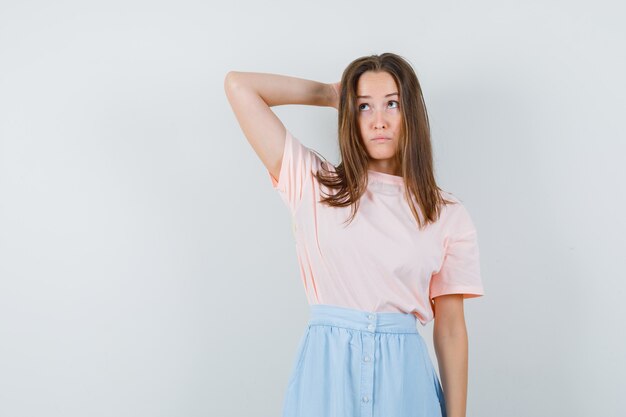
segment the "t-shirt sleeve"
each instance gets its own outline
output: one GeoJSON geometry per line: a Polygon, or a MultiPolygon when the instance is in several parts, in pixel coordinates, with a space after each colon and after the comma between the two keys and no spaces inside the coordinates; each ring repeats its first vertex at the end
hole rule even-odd
{"type": "Polygon", "coordinates": [[[313,173],[318,171],[322,159],[311,149],[305,146],[286,129],[286,136],[279,178],[275,179],[269,171],[268,171],[272,186],[280,195],[282,199],[292,213],[295,212],[302,201],[306,192],[312,192],[313,182],[315,178],[313,173]]]}
{"type": "Polygon", "coordinates": [[[484,295],[480,269],[480,256],[476,229],[468,211],[460,202],[455,209],[444,239],[445,253],[441,269],[432,275],[430,286],[430,299],[444,294],[463,294],[464,299],[478,297],[484,295]]]}

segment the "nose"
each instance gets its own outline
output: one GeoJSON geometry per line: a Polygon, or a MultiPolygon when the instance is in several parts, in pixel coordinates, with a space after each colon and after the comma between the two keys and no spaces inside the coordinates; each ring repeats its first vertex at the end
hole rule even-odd
{"type": "Polygon", "coordinates": [[[381,111],[377,111],[375,114],[373,121],[373,127],[375,130],[382,129],[386,128],[387,124],[384,115],[385,114],[381,111]]]}

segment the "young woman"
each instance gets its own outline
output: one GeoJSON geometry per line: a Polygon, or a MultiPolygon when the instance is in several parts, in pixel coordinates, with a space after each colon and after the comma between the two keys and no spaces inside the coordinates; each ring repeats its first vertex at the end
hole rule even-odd
{"type": "Polygon", "coordinates": [[[407,60],[393,53],[360,57],[347,66],[339,83],[330,84],[274,74],[230,71],[225,78],[225,91],[243,133],[267,169],[271,183],[291,212],[300,273],[310,307],[310,317],[293,362],[283,406],[283,417],[464,417],[466,408],[468,344],[462,300],[484,295],[480,273],[477,233],[469,213],[458,199],[436,186],[427,113],[419,81],[407,60]],[[287,104],[305,104],[338,108],[338,139],[341,161],[336,167],[291,134],[269,107],[287,104]],[[423,325],[434,319],[433,339],[441,377],[440,382],[416,323],[423,325]]]}

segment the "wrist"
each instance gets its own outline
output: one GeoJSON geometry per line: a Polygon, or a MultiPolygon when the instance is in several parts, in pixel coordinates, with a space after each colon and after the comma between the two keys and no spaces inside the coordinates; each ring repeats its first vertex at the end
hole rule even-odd
{"type": "Polygon", "coordinates": [[[336,89],[334,84],[330,83],[324,85],[324,106],[326,106],[338,109],[339,101],[338,93],[336,89]]]}

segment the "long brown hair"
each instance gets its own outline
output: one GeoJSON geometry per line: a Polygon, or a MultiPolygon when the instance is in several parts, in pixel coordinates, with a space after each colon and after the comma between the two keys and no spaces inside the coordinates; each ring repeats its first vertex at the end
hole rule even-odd
{"type": "Polygon", "coordinates": [[[395,157],[398,166],[400,166],[405,185],[405,196],[420,229],[439,218],[442,204],[454,203],[443,198],[435,181],[429,121],[420,84],[412,67],[403,57],[393,53],[360,57],[350,63],[344,71],[341,80],[341,88],[338,112],[338,136],[341,161],[334,173],[324,169],[329,174],[322,174],[319,169],[315,175],[320,184],[337,191],[322,198],[319,202],[335,207],[352,206],[351,215],[347,221],[351,222],[357,212],[361,195],[366,191],[368,177],[367,173],[369,156],[361,138],[361,134],[357,118],[357,87],[360,76],[367,71],[385,71],[393,77],[399,89],[400,110],[403,117],[400,139],[395,157]],[[410,195],[414,196],[423,216],[422,220],[419,214],[410,195]]]}

